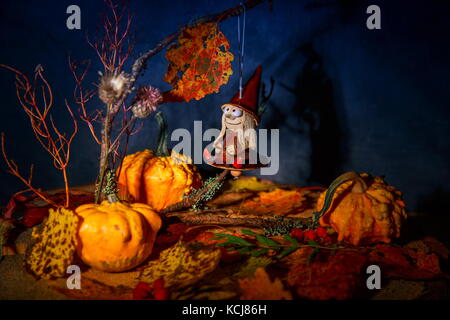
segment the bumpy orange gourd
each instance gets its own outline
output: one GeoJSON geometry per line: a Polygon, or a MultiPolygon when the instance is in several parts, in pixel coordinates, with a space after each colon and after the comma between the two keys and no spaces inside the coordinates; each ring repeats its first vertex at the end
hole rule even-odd
{"type": "MultiPolygon", "coordinates": [[[[354,179],[341,184],[336,190],[330,207],[319,220],[321,226],[331,226],[338,234],[338,241],[344,240],[354,245],[365,244],[377,242],[384,242],[389,243],[393,237],[400,237],[400,230],[402,222],[408,217],[405,211],[405,204],[401,198],[401,192],[395,188],[386,184],[382,177],[373,177],[364,173],[359,175],[361,179],[354,179]]],[[[324,202],[325,193],[324,191],[318,199],[317,210],[321,209],[324,202]]]]}
{"type": "Polygon", "coordinates": [[[97,269],[108,272],[119,272],[129,270],[143,262],[151,253],[157,233],[161,227],[162,222],[160,216],[156,213],[147,204],[135,203],[130,205],[119,202],[114,202],[104,201],[100,204],[87,204],[79,206],[75,211],[82,219],[78,233],[79,238],[77,250],[78,254],[85,263],[97,269]]]}
{"type": "Polygon", "coordinates": [[[150,149],[125,156],[121,169],[118,169],[118,185],[120,198],[148,204],[157,211],[164,209],[168,206],[183,200],[183,195],[188,194],[195,188],[199,188],[202,184],[202,179],[195,166],[189,163],[191,160],[186,156],[172,152],[172,156],[155,156],[150,149]]]}

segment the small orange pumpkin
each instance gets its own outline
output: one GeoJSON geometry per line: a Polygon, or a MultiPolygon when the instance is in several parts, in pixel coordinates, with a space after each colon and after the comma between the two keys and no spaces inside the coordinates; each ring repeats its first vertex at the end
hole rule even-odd
{"type": "Polygon", "coordinates": [[[75,211],[82,219],[78,233],[79,238],[77,250],[78,254],[84,262],[94,268],[108,272],[119,272],[129,270],[143,262],[151,253],[157,233],[161,227],[162,221],[159,215],[152,210],[149,205],[138,203],[130,204],[130,205],[119,202],[110,202],[106,200],[99,204],[87,204],[79,206],[75,211]]]}
{"type": "Polygon", "coordinates": [[[202,186],[202,180],[200,175],[192,161],[189,157],[173,151],[170,155],[167,145],[166,121],[162,113],[158,112],[155,116],[159,126],[159,133],[157,147],[155,154],[152,150],[146,150],[129,155],[124,158],[122,165],[117,170],[119,194],[119,198],[125,200],[146,203],[150,205],[154,210],[160,211],[169,206],[183,200],[183,196],[188,194],[202,186]]]}
{"type": "Polygon", "coordinates": [[[154,209],[159,211],[173,204],[183,200],[183,195],[188,194],[195,188],[201,187],[202,183],[202,179],[195,166],[189,163],[190,159],[183,155],[172,152],[172,156],[155,156],[151,150],[146,150],[126,156],[123,161],[118,180],[119,198],[148,204],[154,209]]]}
{"type": "MultiPolygon", "coordinates": [[[[393,237],[400,237],[400,230],[402,222],[408,217],[405,211],[405,204],[401,198],[402,193],[395,188],[386,184],[382,177],[373,177],[365,173],[354,179],[347,180],[338,186],[335,191],[329,209],[325,211],[319,220],[320,226],[331,227],[338,233],[338,241],[343,240],[355,245],[379,242],[389,243],[393,237]]],[[[320,210],[324,204],[326,191],[320,195],[317,204],[317,210],[320,210]]]]}

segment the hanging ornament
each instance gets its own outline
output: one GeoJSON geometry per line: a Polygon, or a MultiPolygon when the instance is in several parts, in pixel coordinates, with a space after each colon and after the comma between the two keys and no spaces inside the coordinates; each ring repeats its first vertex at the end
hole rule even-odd
{"type": "Polygon", "coordinates": [[[258,66],[255,72],[243,88],[242,87],[244,59],[245,30],[246,22],[246,7],[241,3],[243,10],[243,25],[241,30],[240,18],[238,15],[238,38],[239,90],[233,97],[229,103],[224,104],[221,108],[223,112],[222,119],[222,128],[219,135],[213,144],[214,152],[213,157],[207,147],[204,151],[204,158],[209,165],[223,169],[230,170],[232,175],[236,177],[240,176],[244,170],[250,170],[266,166],[267,161],[261,162],[262,156],[258,154],[257,149],[256,126],[260,123],[259,108],[259,95],[261,83],[262,66],[258,66]]]}
{"type": "Polygon", "coordinates": [[[261,81],[262,66],[258,66],[255,72],[242,90],[242,97],[240,91],[234,95],[231,101],[221,106],[223,112],[222,119],[222,127],[219,135],[213,144],[214,152],[214,157],[207,148],[203,151],[206,160],[209,165],[219,168],[231,170],[231,174],[236,177],[240,175],[243,170],[251,170],[267,166],[261,163],[262,156],[258,154],[257,150],[256,127],[260,122],[260,118],[257,112],[258,108],[259,92],[261,81]]]}

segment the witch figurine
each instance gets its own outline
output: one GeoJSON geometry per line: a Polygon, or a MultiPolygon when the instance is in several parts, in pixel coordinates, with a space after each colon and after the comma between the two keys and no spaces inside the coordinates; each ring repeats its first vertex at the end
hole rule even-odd
{"type": "Polygon", "coordinates": [[[239,90],[233,97],[230,102],[223,104],[221,108],[223,112],[222,119],[222,127],[219,135],[213,143],[214,155],[212,155],[207,148],[204,151],[205,161],[210,165],[219,168],[230,170],[233,176],[238,177],[244,170],[251,170],[267,166],[267,164],[257,152],[257,136],[255,128],[260,123],[260,117],[258,113],[262,66],[258,66],[255,72],[242,89],[239,90]]]}

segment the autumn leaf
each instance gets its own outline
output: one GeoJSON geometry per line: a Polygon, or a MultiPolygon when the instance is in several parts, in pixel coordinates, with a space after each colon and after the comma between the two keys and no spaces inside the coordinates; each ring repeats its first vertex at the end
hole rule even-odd
{"type": "Polygon", "coordinates": [[[408,279],[416,280],[421,279],[430,279],[444,275],[443,274],[440,268],[439,257],[434,253],[429,253],[425,250],[421,249],[417,249],[397,247],[391,245],[379,244],[371,251],[369,256],[371,261],[371,263],[380,265],[385,275],[389,277],[408,279]]]}
{"type": "Polygon", "coordinates": [[[82,286],[80,290],[68,289],[65,280],[64,285],[60,286],[53,286],[52,288],[57,291],[69,297],[74,299],[87,300],[129,300],[133,299],[132,289],[124,286],[111,286],[96,280],[91,279],[87,278],[83,278],[82,282],[82,286]]]}
{"type": "Polygon", "coordinates": [[[2,258],[4,253],[3,252],[3,246],[5,246],[7,242],[8,236],[9,231],[13,228],[13,225],[7,221],[0,218],[0,262],[2,258]]]}
{"type": "MultiPolygon", "coordinates": [[[[53,208],[48,203],[44,202],[35,195],[27,196],[20,194],[14,194],[8,202],[4,217],[10,219],[14,219],[15,223],[28,227],[32,227],[42,222],[48,215],[49,209],[53,208]]],[[[80,205],[91,202],[94,200],[93,192],[77,190],[70,190],[70,209],[74,209],[80,205]]],[[[57,204],[63,205],[65,202],[65,192],[57,192],[50,194],[46,194],[46,197],[57,204]]]]}
{"type": "Polygon", "coordinates": [[[231,62],[234,59],[232,53],[228,51],[230,47],[228,40],[218,28],[217,23],[202,23],[190,28],[186,28],[180,36],[177,43],[171,46],[167,51],[165,56],[169,62],[168,70],[164,78],[165,81],[172,85],[173,89],[164,95],[164,101],[189,101],[193,99],[199,100],[211,93],[218,92],[221,86],[227,83],[232,72],[231,62]]]}
{"type": "Polygon", "coordinates": [[[260,257],[255,257],[251,256],[246,262],[239,270],[238,272],[234,274],[234,277],[239,278],[251,277],[255,274],[256,270],[260,268],[264,268],[271,264],[273,261],[272,259],[264,256],[260,257]]]}
{"type": "Polygon", "coordinates": [[[259,214],[285,215],[292,212],[302,206],[302,203],[305,199],[301,192],[297,190],[286,190],[279,188],[277,188],[272,191],[268,192],[260,192],[257,197],[251,199],[242,203],[241,207],[245,209],[250,210],[259,214]]]}
{"type": "Polygon", "coordinates": [[[367,262],[367,258],[362,254],[358,252],[348,252],[342,251],[328,257],[326,261],[316,261],[309,263],[309,258],[310,250],[299,250],[298,254],[291,256],[289,261],[290,267],[286,280],[289,286],[295,287],[298,295],[303,298],[316,300],[337,299],[339,300],[351,298],[355,292],[361,285],[362,281],[361,276],[362,271],[367,262]]]}
{"type": "Polygon", "coordinates": [[[264,191],[268,191],[273,189],[277,186],[269,180],[262,180],[256,177],[240,177],[239,179],[233,180],[229,180],[224,183],[223,192],[235,192],[252,191],[259,192],[264,191]]]}
{"type": "Polygon", "coordinates": [[[292,300],[292,296],[290,292],[284,289],[283,285],[280,279],[276,279],[272,282],[269,276],[266,271],[262,268],[258,268],[255,272],[254,277],[239,280],[239,284],[242,292],[241,300],[292,300]]]}
{"type": "Polygon", "coordinates": [[[67,274],[67,267],[73,263],[77,242],[77,233],[79,221],[79,217],[72,211],[64,208],[50,209],[48,216],[40,228],[34,227],[32,234],[32,243],[27,251],[25,259],[27,269],[38,278],[47,279],[61,277],[67,274]]]}
{"type": "Polygon", "coordinates": [[[143,282],[152,283],[159,278],[163,278],[167,287],[172,287],[179,288],[194,284],[216,268],[220,260],[221,256],[220,250],[216,248],[198,247],[198,245],[185,243],[180,241],[173,246],[161,252],[158,260],[150,261],[139,275],[138,280],[143,282]]]}

